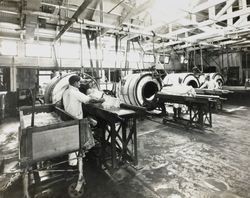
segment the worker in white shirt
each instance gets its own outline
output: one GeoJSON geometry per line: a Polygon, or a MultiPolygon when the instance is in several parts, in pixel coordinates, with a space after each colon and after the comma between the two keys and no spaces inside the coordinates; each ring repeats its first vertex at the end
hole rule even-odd
{"type": "MultiPolygon", "coordinates": [[[[82,103],[87,104],[94,102],[104,102],[104,99],[93,99],[83,93],[82,94],[79,90],[81,77],[74,75],[69,78],[69,87],[68,87],[63,94],[63,100],[64,110],[68,113],[74,117],[78,119],[83,119],[83,118],[82,103]]],[[[88,125],[88,119],[84,119],[84,121],[86,124],[86,130],[85,130],[87,139],[85,143],[84,144],[85,149],[87,150],[93,147],[94,145],[94,139],[91,131],[88,125]]],[[[76,158],[76,156],[73,152],[73,154],[69,154],[69,164],[72,165],[76,165],[77,161],[72,159],[76,158]]]]}
{"type": "Polygon", "coordinates": [[[210,90],[214,89],[217,89],[218,87],[218,83],[213,80],[211,80],[209,75],[208,74],[205,78],[205,82],[204,83],[200,88],[201,89],[207,88],[208,89],[212,89],[210,90]]]}
{"type": "Polygon", "coordinates": [[[74,75],[69,78],[69,87],[68,87],[63,94],[63,103],[65,111],[69,113],[71,115],[79,119],[82,119],[83,117],[82,107],[82,103],[86,104],[96,102],[104,102],[104,99],[94,99],[84,94],[79,91],[80,83],[81,78],[79,76],[75,75],[74,75]]]}

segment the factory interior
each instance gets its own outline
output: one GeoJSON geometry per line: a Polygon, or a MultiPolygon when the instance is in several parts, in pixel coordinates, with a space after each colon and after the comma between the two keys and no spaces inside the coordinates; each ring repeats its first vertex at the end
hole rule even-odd
{"type": "Polygon", "coordinates": [[[250,87],[250,0],[56,0],[0,0],[0,198],[250,198],[250,87]]]}

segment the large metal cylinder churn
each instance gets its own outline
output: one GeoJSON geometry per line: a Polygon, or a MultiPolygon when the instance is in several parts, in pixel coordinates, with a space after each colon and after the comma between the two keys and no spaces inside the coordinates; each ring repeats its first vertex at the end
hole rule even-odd
{"type": "Polygon", "coordinates": [[[173,74],[169,74],[164,78],[163,83],[164,85],[168,86],[175,85],[179,84],[179,78],[183,79],[182,80],[181,84],[188,85],[188,86],[192,86],[194,88],[198,88],[200,85],[199,80],[197,79],[193,73],[171,73],[173,74]]]}
{"type": "MultiPolygon", "coordinates": [[[[48,84],[45,90],[44,99],[45,99],[45,103],[50,103],[54,104],[60,102],[62,98],[62,96],[64,92],[67,88],[69,84],[68,80],[72,75],[76,75],[78,73],[71,72],[73,73],[67,73],[57,76],[54,77],[48,84]]],[[[81,75],[83,79],[85,79],[93,82],[98,89],[99,87],[97,83],[93,77],[85,73],[82,73],[81,75]]]]}
{"type": "Polygon", "coordinates": [[[142,72],[144,73],[139,73],[131,74],[127,75],[122,81],[121,94],[121,100],[122,100],[127,104],[139,106],[145,106],[145,103],[149,103],[153,102],[156,93],[161,90],[162,86],[162,83],[160,79],[154,77],[152,73],[148,72],[142,72]]]}

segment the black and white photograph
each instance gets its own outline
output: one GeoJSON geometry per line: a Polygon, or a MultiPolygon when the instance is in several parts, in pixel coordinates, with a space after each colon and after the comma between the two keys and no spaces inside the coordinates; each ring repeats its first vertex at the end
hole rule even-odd
{"type": "Polygon", "coordinates": [[[250,0],[0,0],[0,198],[250,198],[250,0]]]}

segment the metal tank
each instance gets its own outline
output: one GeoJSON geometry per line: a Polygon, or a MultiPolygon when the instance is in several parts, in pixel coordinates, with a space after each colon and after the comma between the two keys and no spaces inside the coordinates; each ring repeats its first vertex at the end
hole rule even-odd
{"type": "Polygon", "coordinates": [[[200,85],[199,81],[196,76],[192,73],[171,73],[173,74],[168,74],[163,80],[163,84],[166,86],[176,85],[179,84],[179,78],[183,79],[182,80],[181,84],[188,85],[188,86],[192,86],[194,88],[198,88],[200,85]]]}
{"type": "Polygon", "coordinates": [[[155,94],[159,91],[160,91],[162,87],[162,83],[161,79],[155,78],[152,73],[148,72],[143,72],[141,73],[129,74],[122,80],[121,91],[120,99],[125,103],[130,105],[141,106],[145,106],[145,103],[153,103],[155,98],[155,94]]]}
{"type": "MultiPolygon", "coordinates": [[[[78,73],[74,72],[70,73],[66,73],[61,75],[56,76],[53,78],[51,80],[48,84],[45,89],[44,100],[45,98],[45,103],[50,103],[55,104],[59,102],[61,102],[62,96],[64,92],[68,87],[69,83],[68,81],[71,76],[74,75],[78,75],[78,73]]],[[[95,86],[99,89],[99,87],[95,79],[91,76],[85,73],[81,73],[80,76],[85,80],[92,81],[95,86]]]]}

